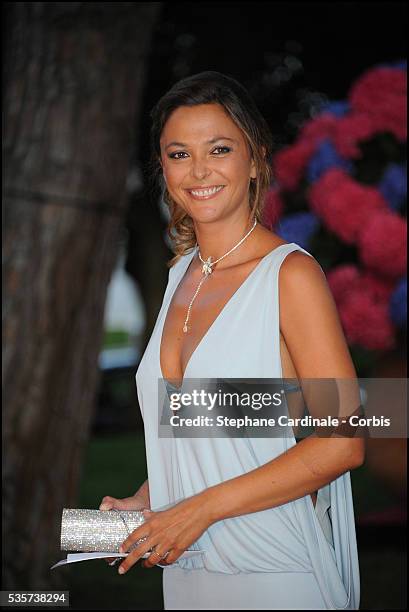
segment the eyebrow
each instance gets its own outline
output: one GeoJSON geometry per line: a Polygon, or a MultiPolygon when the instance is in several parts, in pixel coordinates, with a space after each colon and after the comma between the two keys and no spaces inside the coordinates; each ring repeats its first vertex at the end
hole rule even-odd
{"type": "MultiPolygon", "coordinates": [[[[237,140],[228,137],[220,136],[216,136],[206,142],[205,144],[212,144],[220,140],[228,140],[237,143],[237,140]]],[[[172,146],[178,146],[185,147],[189,146],[187,144],[175,141],[171,141],[165,148],[165,150],[172,146]]]]}

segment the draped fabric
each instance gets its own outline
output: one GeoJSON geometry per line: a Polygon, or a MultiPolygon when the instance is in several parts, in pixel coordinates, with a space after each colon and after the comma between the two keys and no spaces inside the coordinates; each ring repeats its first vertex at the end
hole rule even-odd
{"type": "MultiPolygon", "coordinates": [[[[201,571],[205,577],[213,574],[232,575],[248,574],[247,580],[256,574],[282,573],[283,577],[303,573],[310,574],[318,584],[321,595],[327,609],[359,609],[360,580],[350,473],[346,472],[319,490],[315,508],[309,495],[276,507],[219,521],[211,525],[191,547],[204,550],[205,554],[178,560],[175,564],[164,569],[168,577],[176,565],[180,570],[201,571]]],[[[182,257],[170,270],[168,283],[156,324],[136,373],[137,392],[144,426],[147,466],[152,510],[162,510],[209,487],[250,471],[272,460],[297,443],[295,437],[245,438],[194,438],[158,437],[158,412],[171,391],[177,389],[163,379],[160,364],[160,346],[164,323],[170,302],[196,251],[182,257]]],[[[193,353],[187,365],[182,385],[183,390],[189,378],[282,378],[279,318],[279,272],[281,264],[289,253],[298,250],[312,257],[310,253],[294,242],[276,247],[262,259],[226,304],[193,353]]]]}

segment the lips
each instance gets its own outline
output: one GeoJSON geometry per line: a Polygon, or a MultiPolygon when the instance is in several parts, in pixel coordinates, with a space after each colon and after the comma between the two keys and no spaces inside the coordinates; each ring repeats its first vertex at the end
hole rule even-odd
{"type": "Polygon", "coordinates": [[[224,189],[224,185],[216,185],[208,188],[188,189],[186,190],[193,199],[200,200],[207,200],[212,198],[218,195],[224,189]]]}

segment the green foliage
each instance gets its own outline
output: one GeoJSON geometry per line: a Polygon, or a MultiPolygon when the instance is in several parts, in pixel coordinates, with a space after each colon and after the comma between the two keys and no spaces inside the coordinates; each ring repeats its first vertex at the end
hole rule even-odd
{"type": "Polygon", "coordinates": [[[129,333],[122,329],[108,329],[104,331],[103,347],[102,345],[102,349],[125,347],[130,345],[129,333]]]}

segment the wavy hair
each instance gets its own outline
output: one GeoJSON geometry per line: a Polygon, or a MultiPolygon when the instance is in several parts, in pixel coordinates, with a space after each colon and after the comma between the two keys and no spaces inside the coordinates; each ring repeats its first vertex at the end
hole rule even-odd
{"type": "Polygon", "coordinates": [[[167,233],[173,245],[174,257],[166,263],[171,268],[178,260],[197,244],[192,218],[170,196],[163,177],[161,161],[160,138],[165,125],[172,112],[180,107],[207,104],[220,104],[243,133],[256,167],[257,175],[255,179],[251,178],[249,188],[250,219],[261,222],[265,196],[272,179],[272,166],[273,144],[270,128],[249,93],[240,83],[230,76],[214,71],[205,71],[185,78],[174,84],[169,91],[162,96],[150,112],[151,117],[149,178],[154,188],[160,187],[162,197],[168,208],[170,217],[167,229],[167,233]]]}

